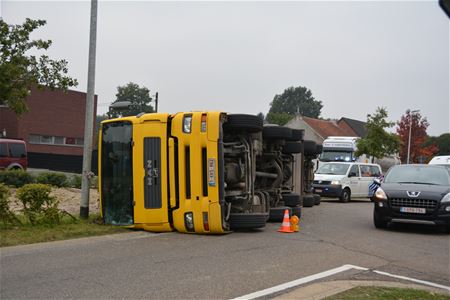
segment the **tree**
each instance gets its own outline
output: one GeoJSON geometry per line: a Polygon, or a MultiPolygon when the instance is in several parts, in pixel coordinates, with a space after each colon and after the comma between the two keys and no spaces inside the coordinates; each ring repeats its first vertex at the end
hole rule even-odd
{"type": "Polygon", "coordinates": [[[109,117],[132,116],[136,115],[142,112],[147,113],[153,112],[153,107],[149,104],[153,100],[150,95],[150,90],[145,87],[141,87],[137,84],[131,82],[126,85],[117,87],[118,91],[116,95],[116,99],[113,104],[117,102],[127,101],[131,102],[127,109],[117,110],[112,109],[108,114],[109,117]]]}
{"type": "Polygon", "coordinates": [[[67,65],[67,61],[63,60],[52,60],[46,55],[36,56],[27,54],[29,51],[38,50],[47,50],[52,44],[51,40],[30,40],[30,33],[36,29],[46,24],[46,20],[31,20],[28,17],[22,25],[9,25],[0,18],[0,105],[6,105],[19,116],[27,111],[26,98],[29,94],[32,86],[36,86],[39,88],[48,87],[52,89],[58,88],[64,90],[70,87],[78,84],[77,80],[65,75],[68,73],[67,65]]]}
{"type": "Polygon", "coordinates": [[[439,150],[437,151],[439,152],[434,154],[437,155],[450,155],[450,133],[444,133],[437,137],[428,137],[427,141],[424,144],[425,147],[435,144],[439,150]]]}
{"type": "Polygon", "coordinates": [[[397,133],[400,137],[401,142],[400,153],[401,162],[407,162],[408,148],[408,144],[410,128],[411,126],[410,155],[410,162],[423,162],[427,160],[432,156],[439,151],[436,145],[433,143],[427,146],[425,144],[428,138],[426,131],[429,125],[429,124],[426,118],[422,118],[421,114],[417,112],[413,113],[408,109],[397,123],[397,133]]]}
{"type": "Polygon", "coordinates": [[[366,137],[360,139],[357,143],[357,150],[355,155],[358,156],[365,154],[373,157],[372,162],[376,158],[382,158],[388,155],[394,154],[398,152],[400,143],[399,137],[392,133],[388,133],[385,129],[389,128],[395,125],[395,123],[386,121],[388,114],[386,109],[382,107],[378,107],[374,115],[368,114],[366,123],[367,133],[366,137]]]}
{"type": "Polygon", "coordinates": [[[315,100],[310,90],[305,87],[299,86],[297,87],[290,87],[284,90],[284,92],[280,95],[276,95],[270,105],[270,109],[266,117],[269,123],[275,123],[281,125],[285,124],[297,114],[313,118],[319,118],[323,106],[321,101],[315,100]]]}

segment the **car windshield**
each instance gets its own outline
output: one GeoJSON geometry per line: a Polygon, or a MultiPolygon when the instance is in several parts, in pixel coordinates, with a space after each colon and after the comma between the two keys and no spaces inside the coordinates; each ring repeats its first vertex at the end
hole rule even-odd
{"type": "Polygon", "coordinates": [[[316,171],[316,174],[327,174],[340,175],[344,175],[346,174],[348,169],[351,166],[348,164],[328,163],[324,164],[316,171]]]}
{"type": "Polygon", "coordinates": [[[325,151],[323,152],[322,152],[319,159],[322,161],[351,161],[352,159],[352,154],[351,152],[339,151],[325,151]]]}
{"type": "Polygon", "coordinates": [[[437,167],[423,166],[398,166],[394,167],[389,171],[384,180],[385,183],[407,183],[418,184],[441,185],[450,185],[450,178],[449,171],[444,168],[437,167]]]}

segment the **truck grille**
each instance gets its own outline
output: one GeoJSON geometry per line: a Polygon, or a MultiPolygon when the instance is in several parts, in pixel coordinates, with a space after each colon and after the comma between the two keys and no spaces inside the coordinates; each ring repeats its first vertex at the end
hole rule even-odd
{"type": "Polygon", "coordinates": [[[392,207],[417,207],[421,208],[434,209],[437,207],[438,201],[434,200],[423,199],[419,199],[399,198],[393,198],[389,200],[392,207]]]}
{"type": "Polygon", "coordinates": [[[314,180],[313,183],[316,184],[322,184],[326,185],[331,184],[331,181],[324,181],[314,180]]]}

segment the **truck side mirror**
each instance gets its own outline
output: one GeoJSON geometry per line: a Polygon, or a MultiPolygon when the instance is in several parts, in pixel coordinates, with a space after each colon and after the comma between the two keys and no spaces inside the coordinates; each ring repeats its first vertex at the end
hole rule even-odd
{"type": "Polygon", "coordinates": [[[350,172],[348,176],[349,177],[356,177],[356,172],[350,172]]]}
{"type": "Polygon", "coordinates": [[[381,185],[381,180],[378,178],[374,178],[374,182],[379,185],[381,185]]]}

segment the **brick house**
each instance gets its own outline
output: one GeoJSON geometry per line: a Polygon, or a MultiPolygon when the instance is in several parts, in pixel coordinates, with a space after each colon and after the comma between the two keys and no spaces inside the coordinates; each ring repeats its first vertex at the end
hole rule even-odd
{"type": "MultiPolygon", "coordinates": [[[[33,88],[26,101],[29,111],[18,118],[7,106],[0,107],[0,133],[6,134],[6,138],[20,139],[25,141],[27,145],[29,167],[34,168],[41,168],[66,171],[81,172],[82,168],[82,158],[83,152],[85,112],[86,93],[69,90],[66,92],[59,90],[41,89],[33,88]]],[[[96,110],[97,96],[95,96],[94,115],[96,115],[96,110]]]]}

